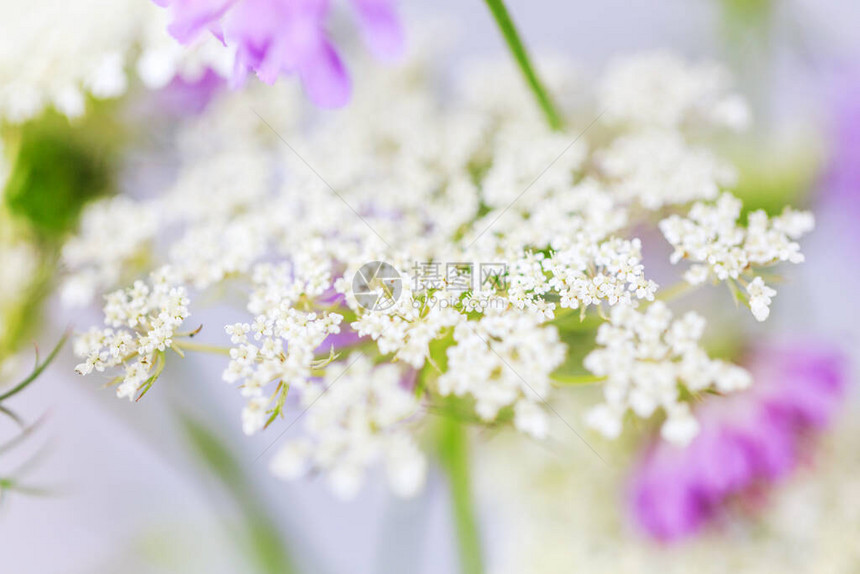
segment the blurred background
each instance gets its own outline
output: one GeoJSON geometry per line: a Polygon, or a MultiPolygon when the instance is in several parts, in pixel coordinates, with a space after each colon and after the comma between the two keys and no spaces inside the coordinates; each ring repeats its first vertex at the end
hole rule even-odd
{"type": "MultiPolygon", "coordinates": [[[[220,381],[220,367],[190,358],[159,382],[159,391],[133,407],[74,375],[70,347],[65,347],[43,377],[14,399],[15,412],[26,421],[42,421],[26,446],[4,457],[4,467],[26,471],[27,483],[41,492],[10,492],[0,501],[0,572],[50,574],[205,572],[285,572],[288,559],[298,565],[297,572],[358,574],[382,572],[454,572],[458,569],[445,483],[433,470],[424,495],[407,502],[394,499],[379,481],[371,481],[354,502],[336,500],[320,483],[312,480],[286,484],[269,476],[262,453],[277,439],[274,432],[246,438],[240,432],[240,404],[233,389],[220,381]]],[[[817,335],[847,349],[856,375],[860,237],[856,222],[860,214],[860,4],[838,0],[608,0],[603,2],[509,0],[509,9],[534,54],[561,55],[581,65],[586,76],[593,75],[615,56],[663,47],[692,59],[723,60],[735,72],[740,92],[752,102],[755,124],[743,148],[730,150],[741,171],[740,195],[757,206],[791,203],[816,210],[817,230],[803,245],[808,263],[791,269],[767,328],[784,337],[817,335]]],[[[132,167],[121,171],[128,180],[105,182],[103,161],[121,165],[129,159],[88,152],[100,144],[76,135],[63,119],[26,131],[22,147],[34,164],[73,162],[88,167],[71,175],[37,173],[22,178],[17,167],[5,201],[30,217],[40,248],[47,253],[57,249],[58,237],[73,224],[82,199],[78,191],[139,185],[140,172],[132,167]],[[21,197],[33,185],[69,190],[49,205],[30,205],[21,197]]],[[[526,503],[508,499],[536,480],[493,456],[492,443],[477,480],[489,572],[524,572],[521,564],[534,565],[534,571],[569,571],[563,556],[544,570],[539,570],[530,552],[548,554],[538,548],[539,529],[520,531],[531,518],[526,503]]],[[[441,18],[456,40],[445,56],[452,64],[478,56],[508,56],[486,7],[480,0],[402,1],[403,11],[409,21],[441,18]]],[[[860,436],[846,427],[856,413],[856,389],[841,415],[830,454],[814,468],[829,481],[844,475],[844,482],[832,486],[860,507],[860,490],[851,469],[859,470],[860,436]]],[[[37,341],[45,356],[69,324],[96,324],[97,314],[72,316],[51,298],[37,298],[18,319],[27,341],[37,341]]],[[[583,456],[565,462],[578,467],[583,481],[611,472],[583,456]]],[[[24,271],[14,259],[0,260],[0,282],[10,285],[24,271]]],[[[553,522],[556,538],[543,540],[564,546],[576,523],[589,528],[586,518],[568,524],[553,522]]],[[[645,562],[664,559],[637,552],[630,572],[649,571],[645,562]]],[[[121,126],[102,125],[92,131],[124,138],[121,126]]],[[[585,512],[586,503],[565,495],[571,513],[585,512]]],[[[843,535],[860,532],[860,514],[843,535]]],[[[11,232],[11,223],[0,220],[0,235],[11,232]]],[[[811,520],[802,508],[790,520],[811,520]]],[[[16,349],[23,361],[31,361],[28,349],[16,349]]],[[[686,552],[688,549],[655,549],[655,553],[686,552]]],[[[3,420],[0,432],[10,433],[14,428],[3,420]]],[[[26,271],[48,277],[52,269],[26,271]]],[[[0,21],[0,38],[9,21],[0,21]]]]}

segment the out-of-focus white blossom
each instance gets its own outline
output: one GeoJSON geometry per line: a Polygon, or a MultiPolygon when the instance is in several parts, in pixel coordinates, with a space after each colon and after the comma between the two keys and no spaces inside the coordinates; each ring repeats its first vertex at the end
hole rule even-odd
{"type": "Polygon", "coordinates": [[[743,129],[749,124],[749,108],[738,95],[730,91],[731,86],[730,77],[726,69],[718,64],[690,64],[672,54],[664,52],[652,52],[629,58],[619,59],[610,65],[600,87],[600,100],[604,107],[606,120],[613,123],[666,128],[677,128],[690,123],[699,123],[734,129],[743,129]]]}
{"type": "Polygon", "coordinates": [[[673,130],[654,130],[633,133],[615,140],[598,158],[599,165],[612,182],[612,190],[625,200],[638,202],[648,209],[656,210],[666,204],[684,204],[693,201],[715,199],[721,189],[734,185],[736,180],[735,170],[729,165],[715,157],[709,150],[685,144],[682,135],[673,130]]]}
{"type": "Polygon", "coordinates": [[[0,121],[20,123],[38,116],[48,106],[73,119],[86,111],[86,98],[109,99],[124,95],[129,85],[128,69],[135,68],[149,88],[162,88],[177,75],[192,80],[199,78],[206,69],[213,69],[226,77],[232,72],[230,52],[214,38],[203,39],[191,49],[177,45],[165,30],[165,14],[151,2],[132,0],[33,0],[24,6],[18,2],[6,0],[0,2],[0,19],[4,24],[0,42],[0,121]]]}
{"type": "Polygon", "coordinates": [[[603,466],[589,450],[573,442],[563,458],[515,437],[497,438],[478,452],[479,463],[475,465],[479,507],[491,508],[496,518],[492,532],[498,543],[498,560],[490,571],[496,574],[554,574],[579,570],[595,574],[723,574],[727,572],[747,574],[826,572],[830,574],[854,574],[860,561],[860,550],[853,542],[860,534],[860,487],[856,478],[860,468],[857,446],[858,426],[849,416],[816,454],[814,468],[802,469],[778,487],[768,491],[767,500],[757,499],[756,512],[725,512],[720,515],[719,526],[672,546],[656,544],[631,525],[629,515],[617,509],[630,476],[627,465],[603,466]]]}
{"type": "Polygon", "coordinates": [[[62,263],[77,272],[67,278],[61,289],[62,298],[67,304],[75,306],[89,303],[98,292],[116,286],[122,278],[123,267],[144,253],[148,242],[155,238],[158,227],[158,215],[156,211],[141,203],[123,196],[119,196],[94,203],[83,212],[79,234],[69,239],[63,246],[62,263]]]}

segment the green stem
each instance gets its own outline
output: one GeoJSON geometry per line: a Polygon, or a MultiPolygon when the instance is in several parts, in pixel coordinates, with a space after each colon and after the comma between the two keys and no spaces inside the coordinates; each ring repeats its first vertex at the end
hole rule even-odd
{"type": "Polygon", "coordinates": [[[552,382],[559,386],[567,386],[586,385],[605,381],[608,377],[593,375],[553,375],[551,378],[552,382]]]}
{"type": "Polygon", "coordinates": [[[230,348],[226,347],[205,344],[184,340],[176,340],[172,343],[174,347],[184,350],[223,355],[230,356],[230,348]]]}
{"type": "Polygon", "coordinates": [[[685,281],[682,281],[667,288],[658,291],[656,295],[655,299],[664,302],[673,300],[681,297],[687,294],[696,288],[697,286],[691,284],[685,281]]]}
{"type": "Polygon", "coordinates": [[[43,363],[38,363],[38,352],[37,355],[37,363],[31,374],[13,388],[0,396],[0,403],[21,391],[38,378],[41,374],[53,361],[68,338],[69,334],[67,331],[43,363]]]}
{"type": "Polygon", "coordinates": [[[465,429],[458,421],[442,417],[439,438],[439,455],[442,466],[448,476],[458,545],[461,574],[482,574],[483,568],[480,535],[472,501],[468,454],[468,441],[465,429]]]}
{"type": "Polygon", "coordinates": [[[225,489],[234,499],[242,515],[245,526],[245,544],[260,574],[293,574],[298,571],[285,541],[265,504],[258,497],[253,484],[247,475],[246,470],[218,434],[197,420],[180,412],[176,412],[186,438],[200,460],[212,476],[220,480],[225,489]]]}
{"type": "Polygon", "coordinates": [[[527,51],[505,5],[503,0],[484,0],[492,13],[500,30],[528,85],[535,97],[551,129],[558,131],[562,129],[563,125],[562,117],[534,69],[527,51]]]}

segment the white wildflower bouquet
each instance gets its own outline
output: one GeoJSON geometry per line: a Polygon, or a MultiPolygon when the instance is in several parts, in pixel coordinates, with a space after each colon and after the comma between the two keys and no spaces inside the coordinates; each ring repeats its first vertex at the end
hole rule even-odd
{"type": "MultiPolygon", "coordinates": [[[[171,188],[148,199],[112,198],[92,205],[84,215],[80,234],[66,244],[62,258],[70,273],[63,291],[68,301],[86,301],[136,275],[132,285],[104,295],[105,325],[82,334],[75,343],[79,374],[108,373],[120,397],[137,400],[149,392],[164,369],[190,351],[225,354],[223,377],[246,401],[241,424],[246,435],[260,432],[290,411],[303,414],[305,435],[282,446],[271,461],[272,472],[287,479],[322,470],[340,494],[354,495],[368,466],[384,462],[393,490],[407,496],[421,489],[428,463],[418,438],[439,413],[490,426],[509,425],[537,439],[546,439],[555,416],[576,430],[584,424],[613,439],[621,434],[626,416],[657,420],[665,440],[684,445],[698,433],[690,402],[704,393],[730,394],[754,383],[745,369],[705,353],[706,319],[695,312],[673,313],[671,300],[697,287],[725,285],[724,304],[743,322],[731,299],[748,307],[758,321],[766,320],[775,290],[770,285],[774,265],[803,261],[797,240],[813,227],[812,215],[788,209],[774,218],[761,211],[747,213],[730,191],[736,177],[732,166],[706,145],[723,130],[742,128],[748,111],[719,66],[687,64],[665,53],[619,60],[602,76],[589,104],[565,109],[565,128],[549,129],[520,88],[500,91],[484,77],[469,75],[457,85],[458,97],[444,103],[433,97],[432,73],[418,60],[368,80],[345,111],[302,125],[282,90],[247,90],[221,98],[177,133],[182,164],[171,188]],[[580,422],[554,409],[554,397],[580,383],[599,383],[604,396],[580,422]],[[247,317],[226,325],[213,325],[195,300],[243,298],[247,317]],[[680,273],[658,285],[642,261],[646,253],[657,258],[668,243],[680,273]]],[[[547,76],[565,102],[564,87],[573,83],[569,67],[558,65],[547,76]]]]}
{"type": "MultiPolygon", "coordinates": [[[[725,150],[751,123],[751,111],[725,68],[711,62],[690,62],[664,51],[617,58],[598,77],[585,79],[570,62],[548,59],[534,66],[502,1],[485,0],[514,58],[513,62],[477,61],[444,75],[434,65],[432,41],[412,43],[409,52],[391,0],[351,0],[352,14],[367,50],[391,66],[341,59],[342,44],[328,30],[328,1],[155,0],[156,6],[125,0],[99,8],[93,0],[69,3],[45,0],[46,9],[32,13],[0,54],[0,143],[16,145],[9,166],[0,153],[0,178],[13,217],[36,216],[26,242],[0,228],[0,267],[21,267],[19,281],[0,283],[0,384],[7,358],[20,350],[28,308],[23,292],[54,288],[67,308],[98,305],[104,322],[75,330],[76,371],[133,403],[158,392],[178,363],[190,355],[207,355],[243,406],[240,419],[219,424],[247,435],[272,435],[259,458],[282,480],[321,475],[337,497],[352,498],[380,468],[393,494],[406,498],[421,493],[434,462],[445,471],[452,490],[463,572],[483,571],[476,521],[470,503],[470,448],[474,442],[487,469],[522,458],[521,481],[536,481],[545,468],[518,449],[487,449],[470,430],[507,431],[535,448],[576,440],[590,458],[623,443],[644,460],[634,474],[634,514],[651,536],[667,541],[696,530],[728,499],[796,464],[807,430],[824,426],[842,395],[841,363],[827,352],[726,352],[713,340],[745,331],[769,319],[782,266],[804,262],[799,241],[815,227],[809,211],[749,209],[736,192],[740,176],[725,150]],[[68,180],[87,189],[124,181],[116,164],[79,150],[63,130],[26,143],[42,122],[71,119],[83,131],[88,116],[125,118],[105,101],[123,96],[144,119],[154,112],[169,140],[160,150],[113,139],[110,145],[135,152],[147,177],[98,198],[82,194],[47,219],[28,203],[27,192],[68,180]],[[50,30],[68,50],[41,50],[25,74],[5,73],[50,30]],[[777,470],[750,467],[726,478],[743,457],[772,461],[777,470]],[[777,437],[783,452],[759,454],[755,434],[777,437]],[[38,179],[48,163],[75,166],[62,177],[38,179]],[[774,372],[795,386],[773,390],[774,372]],[[754,421],[738,431],[736,411],[754,421]]],[[[550,487],[533,498],[540,515],[573,514],[550,487]]],[[[576,509],[617,486],[616,476],[581,495],[576,509]]],[[[59,352],[50,355],[12,394],[30,384],[59,352]]],[[[128,128],[134,137],[152,133],[140,124],[128,128]]],[[[517,500],[500,480],[500,498],[517,500]]],[[[217,443],[198,429],[198,443],[217,443]]],[[[537,533],[556,518],[533,525],[537,533]]]]}

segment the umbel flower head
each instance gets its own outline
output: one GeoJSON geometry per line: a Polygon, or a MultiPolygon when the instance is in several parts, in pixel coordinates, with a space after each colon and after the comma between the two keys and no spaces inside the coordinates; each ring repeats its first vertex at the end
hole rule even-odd
{"type": "MultiPolygon", "coordinates": [[[[737,200],[727,189],[736,179],[732,168],[706,147],[708,134],[740,126],[744,108],[719,67],[690,65],[666,54],[631,58],[611,66],[601,83],[596,109],[570,111],[570,131],[550,132],[514,88],[501,94],[493,85],[466,77],[449,102],[437,102],[428,69],[416,61],[362,82],[348,111],[300,127],[300,112],[278,87],[226,93],[178,131],[181,167],[171,190],[146,200],[110,200],[90,205],[79,234],[64,248],[67,299],[79,301],[116,288],[119,278],[141,274],[140,261],[168,264],[177,287],[183,285],[204,329],[200,336],[222,337],[223,380],[236,386],[246,405],[238,425],[248,434],[262,432],[300,404],[306,434],[273,458],[272,471],[286,479],[322,472],[339,495],[353,495],[370,465],[383,463],[394,491],[407,496],[420,488],[427,464],[420,451],[422,432],[442,416],[492,428],[510,427],[541,441],[564,429],[589,426],[610,440],[621,435],[632,417],[654,422],[667,443],[690,444],[701,430],[692,401],[715,401],[757,383],[748,370],[708,354],[707,313],[675,313],[671,294],[721,284],[761,320],[776,294],[762,281],[763,269],[802,261],[797,240],[813,223],[810,215],[789,210],[774,218],[755,213],[740,221],[737,200]],[[643,261],[644,240],[662,242],[663,236],[675,250],[673,260],[694,265],[668,289],[656,284],[643,261]],[[600,384],[603,398],[581,421],[556,407],[556,397],[583,382],[600,384]],[[228,292],[245,296],[246,316],[219,325],[196,306],[228,292]],[[612,113],[600,117],[603,102],[611,102],[612,113]],[[378,99],[381,81],[392,96],[378,99]],[[263,124],[253,108],[266,110],[263,124]]],[[[84,371],[133,367],[139,350],[154,362],[211,346],[189,341],[192,331],[151,333],[165,303],[133,289],[128,295],[110,297],[106,310],[112,331],[83,338],[84,371]],[[111,352],[118,336],[127,346],[111,352]]],[[[228,42],[232,12],[256,2],[223,3],[199,21],[200,34],[216,23],[228,42]]],[[[572,85],[568,66],[547,75],[549,87],[572,85]]],[[[736,312],[728,292],[723,301],[738,324],[752,318],[736,312]]],[[[129,392],[146,389],[133,369],[129,392]]]]}
{"type": "MultiPolygon", "coordinates": [[[[254,71],[262,81],[272,85],[280,75],[298,75],[312,102],[324,107],[340,107],[349,100],[351,89],[349,76],[326,31],[326,23],[330,9],[330,0],[153,0],[159,5],[170,9],[172,21],[167,30],[184,45],[206,33],[212,33],[227,46],[235,49],[233,83],[241,85],[249,71],[254,71]]],[[[353,4],[363,28],[363,34],[372,51],[380,58],[396,57],[403,50],[403,35],[391,0],[354,0],[353,4]]]]}

